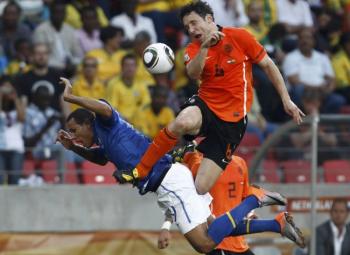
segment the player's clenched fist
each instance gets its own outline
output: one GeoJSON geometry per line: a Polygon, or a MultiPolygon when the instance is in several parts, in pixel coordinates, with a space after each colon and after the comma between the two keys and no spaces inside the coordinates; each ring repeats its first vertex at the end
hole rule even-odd
{"type": "Polygon", "coordinates": [[[57,141],[61,143],[66,149],[71,149],[74,145],[74,140],[72,136],[67,132],[61,129],[58,133],[56,140],[57,141]]]}
{"type": "Polygon", "coordinates": [[[225,34],[219,31],[213,31],[208,34],[208,35],[202,43],[201,46],[203,48],[208,48],[216,44],[221,38],[225,36],[225,34]]]}

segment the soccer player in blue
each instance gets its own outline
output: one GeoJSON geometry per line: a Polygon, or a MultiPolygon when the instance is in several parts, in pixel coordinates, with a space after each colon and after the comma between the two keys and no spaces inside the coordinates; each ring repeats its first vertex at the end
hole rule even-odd
{"type": "MultiPolygon", "coordinates": [[[[135,183],[141,195],[151,191],[157,193],[158,203],[163,212],[170,213],[172,218],[194,249],[201,253],[207,253],[214,249],[225,237],[247,234],[246,229],[250,229],[249,233],[261,232],[261,228],[246,228],[244,218],[250,211],[256,208],[269,205],[286,205],[286,199],[278,193],[256,188],[236,207],[217,218],[213,220],[209,207],[211,200],[210,194],[201,195],[197,193],[191,171],[184,165],[180,163],[172,164],[171,156],[165,155],[157,163],[146,177],[135,183]]],[[[74,111],[68,116],[66,124],[68,131],[60,130],[56,139],[66,148],[97,164],[103,165],[110,161],[115,164],[118,169],[130,170],[135,168],[151,141],[138,132],[129,124],[105,101],[76,96],[71,93],[72,88],[68,79],[60,78],[65,87],[63,96],[65,101],[83,107],[74,111]]],[[[279,232],[300,246],[304,247],[304,239],[292,220],[286,218],[280,222],[279,232]]]]}

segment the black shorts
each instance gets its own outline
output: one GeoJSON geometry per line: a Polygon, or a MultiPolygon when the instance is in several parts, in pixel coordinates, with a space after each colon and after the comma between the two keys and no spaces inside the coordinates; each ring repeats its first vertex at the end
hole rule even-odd
{"type": "Polygon", "coordinates": [[[190,98],[181,108],[183,109],[189,106],[197,106],[200,108],[202,115],[202,125],[199,132],[196,136],[187,135],[183,136],[186,140],[191,141],[197,137],[205,137],[197,147],[197,150],[203,153],[204,157],[208,158],[212,160],[223,169],[225,169],[227,165],[231,160],[233,153],[241,141],[245,132],[247,124],[247,116],[236,122],[227,122],[222,120],[213,113],[202,99],[201,99],[196,95],[190,98]]]}
{"type": "Polygon", "coordinates": [[[247,251],[239,253],[240,252],[234,252],[220,249],[216,249],[207,254],[208,255],[255,255],[249,248],[247,251]]]}

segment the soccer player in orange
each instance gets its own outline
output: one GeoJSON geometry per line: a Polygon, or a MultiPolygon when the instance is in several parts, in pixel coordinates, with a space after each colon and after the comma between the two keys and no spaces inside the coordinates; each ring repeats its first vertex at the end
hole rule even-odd
{"type": "Polygon", "coordinates": [[[197,148],[204,156],[199,169],[195,184],[198,193],[203,194],[207,193],[230,161],[234,151],[239,144],[245,132],[247,121],[247,113],[250,109],[252,102],[252,64],[258,64],[266,73],[278,92],[282,100],[284,109],[298,124],[302,122],[303,112],[291,101],[282,76],[274,62],[270,59],[262,45],[258,43],[252,35],[244,29],[229,27],[222,27],[214,23],[213,11],[207,3],[200,1],[195,1],[183,7],[180,14],[183,24],[192,41],[187,47],[185,53],[186,71],[191,78],[201,80],[198,94],[190,98],[174,121],[159,132],[143,156],[140,162],[133,171],[124,172],[120,171],[119,182],[132,182],[147,175],[154,164],[177,144],[179,138],[184,135],[192,141],[194,137],[201,136],[206,137],[197,148]]]}
{"type": "MultiPolygon", "coordinates": [[[[213,198],[211,206],[213,215],[216,216],[224,214],[233,207],[235,207],[240,204],[242,200],[250,194],[252,188],[257,193],[258,189],[249,185],[248,170],[246,163],[241,157],[233,156],[231,161],[210,191],[210,193],[213,198]]],[[[261,220],[247,219],[244,224],[239,224],[238,229],[244,229],[243,234],[249,234],[250,231],[258,232],[269,231],[283,234],[284,233],[283,229],[285,225],[285,221],[291,216],[286,212],[282,212],[276,216],[274,220],[261,220]]],[[[209,255],[254,255],[243,236],[226,237],[214,250],[207,254],[209,255]]],[[[182,164],[183,163],[187,165],[195,178],[200,164],[203,158],[201,154],[197,152],[189,152],[185,154],[182,164]]],[[[163,226],[158,239],[158,248],[163,249],[169,245],[170,239],[170,230],[171,221],[168,216],[163,226]]]]}

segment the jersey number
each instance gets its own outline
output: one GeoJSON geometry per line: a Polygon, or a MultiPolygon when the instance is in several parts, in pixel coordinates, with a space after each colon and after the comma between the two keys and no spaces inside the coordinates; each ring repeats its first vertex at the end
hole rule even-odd
{"type": "Polygon", "coordinates": [[[236,197],[235,190],[236,192],[236,187],[235,182],[229,182],[228,185],[228,194],[230,198],[232,198],[236,197]]]}
{"type": "Polygon", "coordinates": [[[215,77],[222,76],[224,76],[224,69],[222,68],[217,64],[215,66],[215,77]]]}

